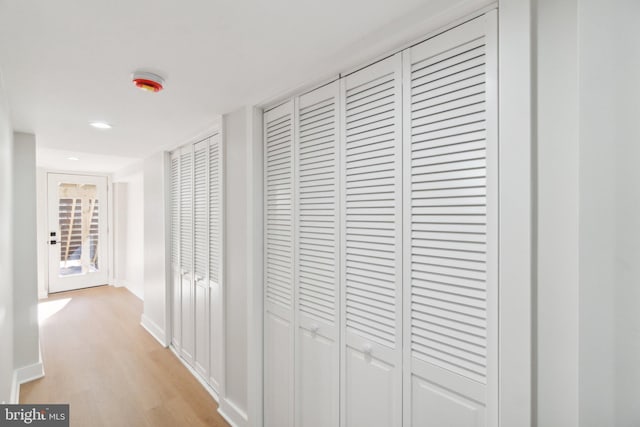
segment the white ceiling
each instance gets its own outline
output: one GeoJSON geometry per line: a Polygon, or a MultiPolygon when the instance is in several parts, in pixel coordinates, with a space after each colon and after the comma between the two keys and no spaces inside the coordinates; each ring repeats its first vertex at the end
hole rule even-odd
{"type": "Polygon", "coordinates": [[[0,69],[9,100],[14,130],[36,134],[40,158],[50,163],[74,153],[111,156],[108,168],[117,168],[130,161],[179,144],[210,125],[216,117],[244,105],[255,104],[286,90],[342,70],[381,52],[368,52],[364,46],[383,45],[390,31],[399,32],[452,5],[455,1],[437,0],[113,0],[0,0],[0,69]],[[136,90],[130,82],[130,73],[137,69],[155,71],[166,77],[166,90],[157,95],[136,90]],[[97,120],[112,123],[113,129],[101,132],[89,126],[89,122],[97,120]],[[123,162],[111,162],[120,156],[123,162]]]}

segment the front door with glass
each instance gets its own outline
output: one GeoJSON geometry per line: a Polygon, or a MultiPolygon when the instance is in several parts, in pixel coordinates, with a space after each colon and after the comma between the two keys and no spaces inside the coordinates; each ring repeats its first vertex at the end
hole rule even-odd
{"type": "Polygon", "coordinates": [[[48,177],[48,220],[49,270],[49,293],[58,292],[106,284],[108,283],[107,222],[107,177],[57,174],[50,173],[48,177]]]}

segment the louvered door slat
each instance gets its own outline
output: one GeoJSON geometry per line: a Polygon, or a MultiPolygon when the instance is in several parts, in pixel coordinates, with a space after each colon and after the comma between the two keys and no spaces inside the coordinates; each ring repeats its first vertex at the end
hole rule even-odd
{"type": "Polygon", "coordinates": [[[179,151],[172,154],[171,158],[170,187],[170,207],[171,211],[170,215],[171,219],[170,225],[171,229],[171,268],[172,272],[171,276],[172,294],[172,343],[177,350],[180,351],[181,319],[181,282],[180,259],[181,231],[180,216],[181,196],[180,187],[180,160],[179,151]]]}
{"type": "MultiPolygon", "coordinates": [[[[292,115],[288,114],[266,123],[266,145],[265,150],[267,158],[266,169],[267,198],[266,213],[266,229],[269,230],[271,226],[278,224],[280,228],[282,239],[277,240],[271,235],[267,234],[266,243],[267,251],[273,253],[279,251],[290,257],[288,267],[293,269],[293,249],[292,245],[293,235],[293,225],[292,160],[293,148],[292,115]],[[282,155],[278,158],[269,157],[275,152],[282,155]]],[[[288,309],[292,308],[292,283],[274,276],[270,265],[266,263],[267,277],[266,298],[274,303],[281,304],[288,309]]]]}
{"type": "Polygon", "coordinates": [[[401,116],[401,55],[396,55],[347,77],[343,83],[343,130],[342,159],[343,287],[343,326],[345,333],[345,397],[351,404],[345,408],[345,425],[401,425],[401,363],[402,359],[401,310],[402,197],[401,116]]]}
{"type": "Polygon", "coordinates": [[[207,145],[203,143],[203,146],[196,146],[194,154],[194,243],[195,252],[194,264],[197,280],[204,280],[207,276],[209,264],[208,259],[208,216],[209,199],[208,201],[208,160],[207,145]]]}
{"type": "Polygon", "coordinates": [[[209,287],[209,238],[210,234],[209,227],[210,190],[209,178],[209,139],[194,144],[193,166],[194,182],[193,196],[194,216],[194,278],[195,338],[195,371],[202,376],[205,381],[209,381],[210,357],[210,327],[209,314],[210,310],[209,287]]]}
{"type": "Polygon", "coordinates": [[[296,168],[296,277],[296,344],[297,364],[295,386],[297,399],[295,424],[313,427],[337,426],[339,422],[339,298],[339,214],[338,210],[339,170],[338,83],[334,82],[299,97],[297,101],[297,134],[295,150],[296,168]]]}
{"type": "Polygon", "coordinates": [[[209,334],[210,346],[209,350],[210,358],[210,376],[208,381],[212,388],[219,392],[224,369],[223,362],[224,343],[223,322],[224,315],[223,306],[224,297],[223,276],[223,213],[224,209],[223,198],[223,152],[222,139],[220,133],[216,133],[209,138],[208,145],[202,149],[207,151],[208,161],[208,181],[207,185],[208,195],[208,272],[210,335],[209,334]]]}
{"type": "Polygon", "coordinates": [[[214,283],[220,283],[221,265],[222,213],[222,196],[221,185],[222,181],[221,172],[221,151],[220,136],[217,134],[211,138],[209,148],[209,279],[214,283]]]}
{"type": "Polygon", "coordinates": [[[192,145],[180,149],[180,258],[181,306],[181,354],[188,364],[193,365],[195,354],[195,293],[193,280],[194,276],[193,239],[194,232],[193,209],[194,200],[193,151],[192,145]]]}
{"type": "Polygon", "coordinates": [[[493,344],[491,332],[498,326],[492,322],[491,310],[495,310],[496,293],[494,271],[496,260],[494,219],[496,196],[495,180],[497,163],[494,129],[495,93],[490,93],[495,63],[495,40],[488,36],[490,20],[485,15],[408,50],[404,57],[405,201],[404,221],[405,225],[405,302],[409,309],[405,314],[405,362],[411,364],[406,376],[407,392],[411,394],[412,418],[417,425],[428,425],[434,422],[474,427],[487,425],[486,408],[491,398],[489,384],[494,381],[490,370],[493,344]],[[420,402],[436,398],[443,402],[442,408],[434,408],[430,413],[420,408],[420,402]]]}
{"type": "MultiPolygon", "coordinates": [[[[300,215],[299,225],[304,228],[308,222],[305,212],[311,212],[315,215],[325,215],[329,218],[328,227],[333,228],[334,232],[326,235],[326,239],[312,239],[312,235],[300,228],[299,235],[299,244],[301,249],[329,254],[333,261],[337,264],[335,233],[337,229],[336,195],[337,185],[337,153],[335,147],[337,104],[334,94],[328,94],[329,98],[300,109],[299,128],[299,150],[304,150],[309,144],[313,144],[314,138],[320,132],[329,137],[333,137],[333,144],[328,146],[331,151],[320,157],[316,156],[300,158],[298,166],[299,191],[305,192],[307,198],[300,198],[298,203],[300,215]],[[323,189],[329,185],[333,190],[333,197],[326,197],[326,191],[322,191],[325,198],[314,201],[309,199],[315,195],[314,191],[320,185],[323,189]]],[[[327,301],[334,312],[330,322],[335,324],[336,282],[336,270],[314,270],[312,265],[299,264],[299,274],[314,274],[326,283],[334,284],[334,289],[318,288],[314,294],[303,287],[298,291],[301,299],[300,307],[312,317],[324,318],[326,314],[316,309],[314,302],[320,299],[327,301]]]]}
{"type": "Polygon", "coordinates": [[[192,204],[193,199],[192,190],[192,156],[190,151],[182,154],[181,153],[180,162],[180,247],[181,265],[184,270],[191,271],[192,267],[193,254],[192,241],[192,217],[193,213],[192,204]]]}
{"type": "Polygon", "coordinates": [[[264,207],[265,229],[264,242],[265,254],[264,299],[265,304],[264,327],[264,374],[265,408],[264,421],[265,427],[294,427],[293,393],[294,387],[294,281],[294,180],[294,125],[293,102],[288,102],[265,113],[264,118],[264,207]]]}

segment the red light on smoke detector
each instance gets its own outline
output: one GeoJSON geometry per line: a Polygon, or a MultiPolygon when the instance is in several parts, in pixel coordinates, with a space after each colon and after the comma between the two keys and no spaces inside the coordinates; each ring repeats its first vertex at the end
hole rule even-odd
{"type": "Polygon", "coordinates": [[[162,77],[152,73],[144,72],[137,72],[132,75],[132,80],[136,87],[146,91],[153,92],[158,92],[163,89],[164,81],[162,77]]]}

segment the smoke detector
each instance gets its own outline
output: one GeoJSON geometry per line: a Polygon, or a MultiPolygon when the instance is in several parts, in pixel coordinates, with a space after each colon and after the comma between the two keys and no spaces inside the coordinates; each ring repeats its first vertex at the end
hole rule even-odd
{"type": "Polygon", "coordinates": [[[141,71],[137,71],[133,73],[132,78],[134,85],[142,90],[152,92],[158,92],[162,90],[164,85],[164,79],[160,76],[156,74],[148,72],[141,71]]]}

